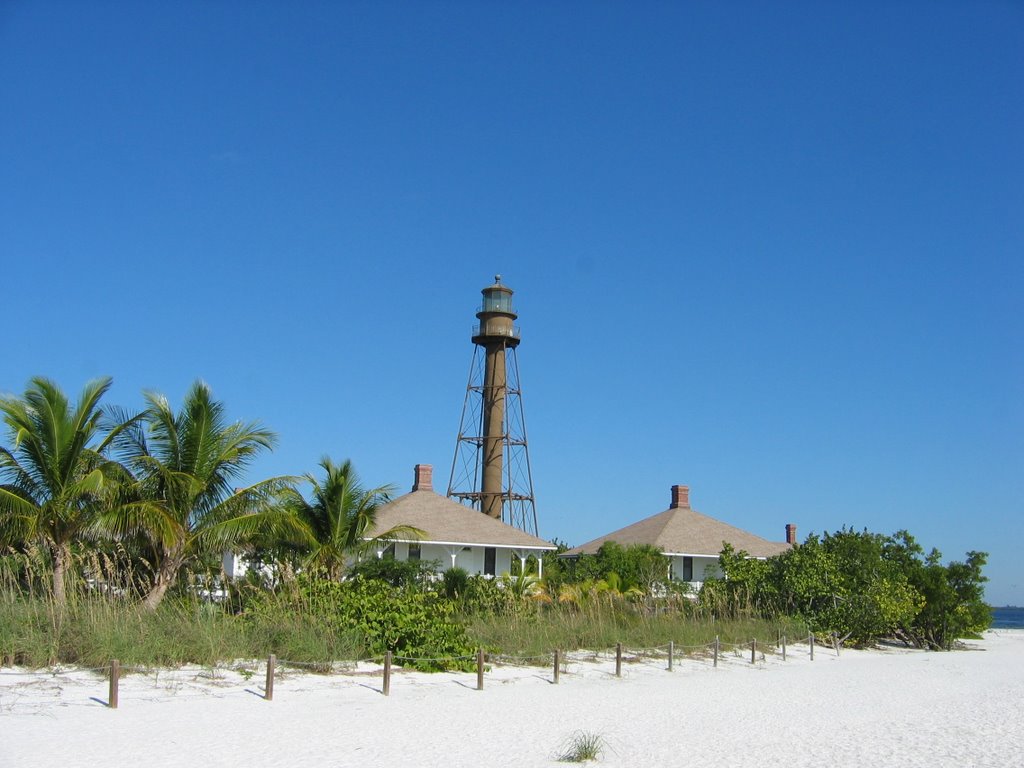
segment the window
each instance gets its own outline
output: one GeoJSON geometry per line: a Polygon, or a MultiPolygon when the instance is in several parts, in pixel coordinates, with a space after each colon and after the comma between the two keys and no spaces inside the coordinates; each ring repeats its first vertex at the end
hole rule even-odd
{"type": "Polygon", "coordinates": [[[494,576],[496,572],[496,548],[492,547],[487,547],[484,551],[484,574],[487,575],[494,576]]]}
{"type": "Polygon", "coordinates": [[[409,544],[408,551],[408,561],[420,561],[421,557],[421,548],[419,544],[409,544]]]}
{"type": "Polygon", "coordinates": [[[488,312],[512,312],[511,305],[511,297],[510,293],[499,290],[492,290],[484,293],[483,311],[488,312]]]}
{"type": "Polygon", "coordinates": [[[683,556],[683,574],[682,581],[693,581],[693,557],[689,556],[683,556]]]}
{"type": "Polygon", "coordinates": [[[396,544],[392,543],[387,545],[383,551],[382,558],[394,560],[395,558],[395,545],[396,544]]]}

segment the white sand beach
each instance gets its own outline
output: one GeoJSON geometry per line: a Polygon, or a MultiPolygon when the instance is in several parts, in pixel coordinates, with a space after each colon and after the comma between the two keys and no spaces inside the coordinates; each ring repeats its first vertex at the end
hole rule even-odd
{"type": "Polygon", "coordinates": [[[262,666],[248,676],[238,671],[189,669],[127,675],[121,682],[118,710],[106,708],[107,683],[99,673],[78,670],[50,676],[8,668],[0,670],[0,766],[233,766],[551,766],[576,730],[600,734],[605,744],[599,765],[616,766],[954,766],[1018,766],[1024,762],[1024,630],[993,630],[961,652],[933,653],[901,649],[836,652],[819,646],[811,662],[806,645],[790,646],[786,662],[774,653],[750,665],[750,653],[725,654],[716,670],[709,660],[678,660],[670,673],[662,660],[625,663],[621,679],[614,676],[614,658],[570,662],[558,685],[551,683],[551,668],[496,666],[486,671],[484,691],[476,691],[476,673],[428,674],[395,670],[388,698],[381,694],[380,667],[361,664],[355,672],[325,676],[284,669],[277,678],[273,701],[264,701],[262,666]]]}

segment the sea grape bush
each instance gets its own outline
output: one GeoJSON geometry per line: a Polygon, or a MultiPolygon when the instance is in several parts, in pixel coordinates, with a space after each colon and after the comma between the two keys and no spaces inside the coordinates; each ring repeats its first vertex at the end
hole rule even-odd
{"type": "Polygon", "coordinates": [[[253,599],[244,615],[256,622],[265,624],[277,614],[299,613],[333,633],[358,632],[368,656],[380,656],[387,650],[403,658],[402,665],[426,671],[470,668],[473,650],[463,625],[453,619],[454,605],[435,591],[414,587],[397,587],[382,580],[358,578],[340,582],[314,574],[300,574],[290,591],[276,595],[267,592],[262,599],[253,599]]]}

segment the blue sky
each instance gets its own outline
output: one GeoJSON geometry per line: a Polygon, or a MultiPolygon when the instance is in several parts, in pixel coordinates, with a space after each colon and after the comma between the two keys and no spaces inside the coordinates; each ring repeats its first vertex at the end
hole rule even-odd
{"type": "Polygon", "coordinates": [[[312,472],[320,456],[351,457],[367,482],[409,488],[415,462],[431,463],[447,481],[472,351],[469,338],[480,291],[499,272],[513,289],[523,338],[519,356],[541,534],[577,544],[668,507],[670,485],[689,484],[696,509],[778,541],[789,521],[804,535],[849,526],[887,533],[905,528],[952,559],[972,549],[988,551],[991,602],[1024,604],[1024,322],[1024,8],[1016,3],[164,3],[7,2],[0,4],[0,259],[6,332],[0,342],[0,391],[20,393],[31,375],[47,375],[73,394],[91,377],[113,375],[112,403],[139,408],[143,388],[161,391],[177,402],[197,377],[207,381],[235,419],[259,419],[279,433],[279,448],[254,468],[254,475],[312,472]]]}

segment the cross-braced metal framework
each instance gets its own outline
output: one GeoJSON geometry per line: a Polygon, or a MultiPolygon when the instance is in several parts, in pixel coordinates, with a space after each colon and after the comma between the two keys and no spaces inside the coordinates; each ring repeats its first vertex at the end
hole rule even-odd
{"type": "MultiPolygon", "coordinates": [[[[518,363],[515,346],[507,345],[503,351],[506,357],[507,377],[505,392],[505,419],[502,431],[503,459],[502,520],[508,524],[533,535],[539,535],[521,392],[518,363]]],[[[481,480],[484,454],[483,417],[485,352],[481,346],[474,346],[474,350],[447,495],[477,510],[482,510],[481,480]]]]}

